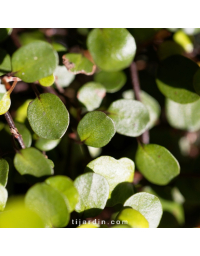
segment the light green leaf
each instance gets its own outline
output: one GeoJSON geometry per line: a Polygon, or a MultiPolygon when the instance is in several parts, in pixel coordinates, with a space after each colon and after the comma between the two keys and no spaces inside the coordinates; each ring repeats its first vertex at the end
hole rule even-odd
{"type": "Polygon", "coordinates": [[[54,72],[55,77],[56,81],[57,82],[59,86],[64,87],[65,87],[69,86],[74,79],[75,77],[75,75],[68,71],[65,66],[57,66],[57,67],[54,72]]]}
{"type": "Polygon", "coordinates": [[[26,194],[25,199],[26,206],[37,213],[43,219],[46,224],[46,227],[64,227],[68,224],[70,216],[65,200],[59,191],[58,191],[51,186],[45,183],[39,183],[30,188],[26,194]]]}
{"type": "Polygon", "coordinates": [[[200,115],[199,111],[200,107],[200,99],[193,103],[187,104],[180,104],[170,100],[171,99],[166,99],[166,116],[169,123],[172,127],[179,129],[186,130],[192,132],[198,131],[200,128],[200,115]]]}
{"type": "Polygon", "coordinates": [[[85,84],[78,90],[77,96],[78,100],[85,106],[88,111],[91,111],[99,107],[102,101],[106,94],[106,90],[105,89],[101,84],[94,82],[89,82],[85,84]]]}
{"type": "Polygon", "coordinates": [[[136,165],[141,173],[142,173],[147,180],[154,184],[161,185],[165,185],[167,184],[180,173],[180,167],[178,162],[174,156],[165,148],[161,146],[155,144],[141,145],[139,143],[138,149],[136,153],[136,165]]]}
{"type": "Polygon", "coordinates": [[[117,220],[119,220],[123,223],[130,225],[133,228],[149,228],[149,224],[145,217],[138,211],[130,208],[126,208],[121,211],[117,217],[117,220]]]}
{"type": "Polygon", "coordinates": [[[198,100],[199,96],[195,92],[193,88],[193,79],[194,75],[199,68],[197,64],[189,59],[180,55],[173,55],[163,61],[158,68],[157,77],[156,81],[159,89],[165,96],[178,103],[185,104],[194,102],[198,100]]]}
{"type": "Polygon", "coordinates": [[[106,204],[109,194],[109,186],[107,181],[103,176],[93,173],[87,173],[78,177],[74,182],[74,184],[77,189],[80,196],[79,201],[75,208],[76,211],[82,214],[83,214],[84,218],[88,217],[92,217],[96,216],[105,208],[106,204]]]}
{"type": "Polygon", "coordinates": [[[15,72],[15,76],[19,77],[20,78],[24,81],[30,83],[34,82],[40,79],[48,76],[52,74],[57,66],[58,58],[57,54],[49,43],[41,41],[35,41],[19,48],[13,55],[12,58],[12,71],[15,72]]]}
{"type": "Polygon", "coordinates": [[[76,75],[76,74],[80,74],[91,75],[95,72],[96,68],[96,65],[95,65],[88,59],[81,54],[75,53],[68,53],[70,54],[65,54],[63,57],[63,63],[67,69],[69,71],[76,75]]]}
{"type": "Polygon", "coordinates": [[[102,28],[104,29],[94,28],[89,34],[87,40],[87,45],[90,52],[93,58],[95,63],[103,70],[108,71],[118,71],[128,67],[131,63],[135,55],[136,50],[136,46],[135,41],[131,34],[127,30],[123,28],[102,28]]]}
{"type": "Polygon", "coordinates": [[[34,100],[33,99],[29,99],[27,100],[17,109],[15,113],[16,113],[15,119],[17,122],[24,123],[27,117],[27,109],[30,102],[34,100]]]}
{"type": "Polygon", "coordinates": [[[119,99],[121,100],[114,101],[110,106],[107,111],[108,111],[108,116],[112,118],[115,123],[116,127],[116,131],[121,134],[124,135],[132,137],[136,137],[142,134],[148,128],[148,124],[150,120],[149,117],[149,113],[147,109],[144,105],[144,104],[138,101],[133,100],[119,99]]]}
{"type": "Polygon", "coordinates": [[[95,73],[94,80],[97,82],[102,84],[105,88],[107,92],[112,93],[119,91],[125,84],[127,79],[125,73],[121,71],[113,72],[108,72],[102,71],[96,74],[95,73]]]}
{"type": "Polygon", "coordinates": [[[43,86],[48,87],[52,85],[53,85],[53,84],[55,80],[55,78],[53,74],[50,74],[52,75],[39,79],[39,83],[43,86]]]}
{"type": "Polygon", "coordinates": [[[53,173],[51,166],[48,161],[45,157],[41,152],[34,148],[25,148],[27,149],[23,149],[18,153],[16,153],[14,160],[14,165],[18,172],[22,175],[28,174],[31,175],[38,177],[44,176],[47,175],[52,175],[53,173]]]}
{"type": "Polygon", "coordinates": [[[85,143],[86,145],[94,147],[102,147],[109,143],[109,142],[114,135],[115,133],[115,126],[113,120],[107,116],[102,112],[98,111],[94,111],[85,115],[79,123],[78,126],[77,131],[81,141],[85,143]]]}
{"type": "Polygon", "coordinates": [[[62,194],[64,198],[69,211],[70,212],[72,212],[75,208],[76,204],[77,204],[79,199],[79,195],[77,190],[74,185],[72,180],[65,176],[58,175],[58,176],[51,177],[47,179],[46,180],[45,182],[49,185],[51,186],[62,194]]]}
{"type": "Polygon", "coordinates": [[[6,51],[0,48],[0,76],[1,76],[11,71],[11,61],[10,57],[9,53],[8,55],[6,51]]]}
{"type": "Polygon", "coordinates": [[[8,196],[7,190],[5,189],[3,185],[0,184],[0,212],[4,210],[7,200],[8,196]]]}
{"type": "Polygon", "coordinates": [[[10,95],[7,91],[4,95],[0,95],[2,98],[0,100],[0,115],[2,115],[6,113],[9,109],[11,104],[10,95]]]}
{"type": "Polygon", "coordinates": [[[60,143],[61,139],[55,140],[49,140],[41,138],[40,138],[36,141],[35,146],[35,147],[42,151],[49,151],[53,149],[60,143]]]}
{"type": "Polygon", "coordinates": [[[62,44],[55,41],[54,41],[51,43],[53,48],[58,52],[66,52],[67,50],[67,48],[63,45],[62,44]]]}
{"type": "Polygon", "coordinates": [[[37,98],[30,103],[27,111],[28,115],[28,119],[31,126],[34,132],[39,136],[45,139],[49,139],[54,140],[61,138],[65,133],[68,127],[69,123],[69,114],[66,108],[62,102],[56,95],[48,93],[43,93],[45,94],[41,94],[39,98],[37,98]]]}
{"type": "Polygon", "coordinates": [[[8,162],[4,159],[0,159],[0,185],[3,185],[5,187],[7,183],[8,177],[9,167],[8,162]]]}
{"type": "Polygon", "coordinates": [[[192,52],[194,48],[193,45],[193,44],[190,37],[183,32],[182,30],[178,30],[173,36],[174,41],[180,45],[185,51],[185,52],[190,53],[192,52]]]}
{"type": "Polygon", "coordinates": [[[157,197],[151,194],[143,192],[139,192],[141,193],[137,193],[129,198],[125,203],[124,206],[129,206],[138,211],[145,217],[149,224],[149,228],[154,228],[158,227],[159,224],[162,216],[163,210],[162,212],[162,207],[161,203],[157,197]]]}

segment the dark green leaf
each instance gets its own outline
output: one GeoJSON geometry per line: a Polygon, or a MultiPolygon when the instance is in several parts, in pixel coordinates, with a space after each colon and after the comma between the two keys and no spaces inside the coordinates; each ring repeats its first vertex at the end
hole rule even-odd
{"type": "Polygon", "coordinates": [[[8,177],[9,167],[8,162],[4,159],[0,159],[0,184],[4,186],[5,187],[7,183],[8,177]]]}
{"type": "Polygon", "coordinates": [[[11,61],[10,57],[9,53],[8,55],[6,51],[0,48],[0,76],[1,76],[11,71],[11,61]]]}
{"type": "Polygon", "coordinates": [[[180,45],[173,41],[167,40],[160,44],[157,52],[158,56],[160,60],[163,60],[173,55],[175,55],[180,54],[180,55],[184,53],[184,50],[180,45]]]}

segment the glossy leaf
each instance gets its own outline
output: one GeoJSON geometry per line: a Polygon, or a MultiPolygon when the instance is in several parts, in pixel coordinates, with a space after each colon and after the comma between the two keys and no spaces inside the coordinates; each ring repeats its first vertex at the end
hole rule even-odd
{"type": "Polygon", "coordinates": [[[23,175],[27,174],[39,177],[47,175],[52,175],[53,173],[51,166],[48,161],[45,157],[41,152],[34,148],[25,148],[27,149],[22,149],[18,154],[17,152],[14,159],[14,163],[15,167],[20,174],[23,175]]]}
{"type": "Polygon", "coordinates": [[[178,129],[185,130],[192,132],[198,131],[200,128],[200,115],[199,111],[200,107],[200,100],[197,100],[196,102],[188,104],[180,104],[170,100],[171,99],[166,99],[166,116],[168,121],[171,126],[178,129]]]}
{"type": "Polygon", "coordinates": [[[80,196],[79,201],[75,208],[76,211],[82,214],[83,214],[84,218],[88,217],[92,217],[96,216],[105,208],[107,199],[108,199],[109,193],[109,186],[107,180],[102,176],[95,173],[87,173],[78,177],[74,182],[74,184],[77,189],[80,196]]]}
{"type": "Polygon", "coordinates": [[[31,126],[34,132],[39,136],[45,139],[49,139],[54,140],[61,138],[65,133],[68,127],[69,123],[69,114],[66,108],[62,102],[56,95],[48,93],[40,94],[40,98],[37,98],[30,103],[27,111],[28,115],[28,119],[31,126]]]}
{"type": "Polygon", "coordinates": [[[185,104],[194,102],[198,100],[199,96],[195,92],[193,88],[193,79],[194,75],[198,69],[198,65],[194,62],[187,58],[180,55],[173,55],[163,61],[160,65],[158,69],[156,81],[159,89],[165,96],[178,103],[185,104]]]}
{"type": "Polygon", "coordinates": [[[146,107],[141,102],[133,100],[129,100],[122,99],[115,101],[114,101],[110,106],[107,111],[108,111],[108,116],[114,120],[116,127],[116,131],[121,134],[124,135],[132,137],[136,137],[140,135],[147,129],[149,121],[150,121],[149,117],[149,113],[146,107]]]}
{"type": "Polygon", "coordinates": [[[113,72],[108,72],[102,71],[96,74],[95,75],[94,80],[99,83],[103,85],[105,88],[107,92],[112,93],[119,91],[125,84],[127,79],[125,73],[121,71],[113,72]]]}
{"type": "Polygon", "coordinates": [[[111,140],[115,133],[115,127],[114,123],[111,118],[110,119],[107,115],[102,112],[98,111],[94,111],[85,115],[81,120],[78,125],[77,131],[81,141],[85,143],[86,145],[94,147],[102,147],[109,143],[110,139],[111,140]]]}
{"type": "Polygon", "coordinates": [[[10,57],[9,53],[8,55],[6,51],[0,48],[0,76],[1,76],[11,71],[11,61],[10,57]]]}
{"type": "Polygon", "coordinates": [[[65,54],[63,57],[63,63],[67,69],[67,70],[76,75],[76,74],[80,74],[91,75],[95,72],[96,68],[96,65],[95,65],[88,59],[81,54],[75,53],[68,53],[70,54],[65,54]]]}
{"type": "Polygon", "coordinates": [[[52,75],[39,79],[39,83],[43,86],[48,87],[52,85],[53,85],[53,84],[55,80],[55,78],[53,74],[52,75]]]}
{"type": "Polygon", "coordinates": [[[64,87],[65,87],[69,86],[74,79],[75,77],[75,75],[68,71],[65,66],[57,66],[57,67],[54,72],[55,77],[56,81],[57,82],[59,86],[64,87]]]}
{"type": "Polygon", "coordinates": [[[7,183],[8,178],[9,168],[8,162],[4,159],[0,159],[0,185],[4,186],[5,187],[7,183]]]}
{"type": "Polygon", "coordinates": [[[125,203],[124,206],[129,206],[134,209],[138,211],[145,217],[149,224],[149,228],[156,228],[159,224],[162,216],[163,210],[162,212],[162,207],[161,203],[157,197],[151,194],[143,192],[139,192],[141,193],[137,193],[129,198],[125,203]]]}
{"type": "Polygon", "coordinates": [[[34,82],[40,79],[48,76],[52,74],[57,66],[58,58],[57,54],[54,50],[50,44],[42,41],[36,41],[29,44],[25,45],[20,48],[13,54],[12,59],[12,71],[15,72],[15,76],[19,77],[20,78],[24,81],[29,83],[34,82]]]}
{"type": "Polygon", "coordinates": [[[126,208],[121,211],[117,217],[117,219],[124,223],[129,225],[133,228],[149,228],[149,224],[145,217],[138,211],[130,208],[126,208]]]}
{"type": "Polygon", "coordinates": [[[178,162],[174,156],[165,148],[161,146],[155,144],[141,145],[139,143],[138,149],[136,153],[136,165],[141,173],[142,173],[147,180],[154,184],[161,185],[165,185],[167,184],[180,173],[180,167],[178,162]]]}
{"type": "Polygon", "coordinates": [[[45,183],[38,183],[29,189],[25,197],[25,202],[28,208],[36,212],[43,219],[46,224],[46,227],[64,227],[68,224],[70,216],[69,213],[65,200],[59,191],[58,191],[51,186],[45,183]]]}
{"type": "Polygon", "coordinates": [[[0,184],[0,212],[4,210],[7,200],[8,196],[7,190],[5,189],[3,185],[0,184]]]}
{"type": "Polygon", "coordinates": [[[104,29],[94,28],[89,34],[87,40],[87,45],[90,52],[95,62],[102,70],[107,71],[118,71],[128,67],[131,63],[135,55],[136,47],[135,41],[131,34],[127,30],[123,28],[102,28],[104,29]]]}
{"type": "Polygon", "coordinates": [[[35,147],[42,151],[49,151],[53,149],[60,143],[60,139],[56,140],[49,140],[41,138],[40,138],[36,141],[35,146],[35,147]]]}
{"type": "Polygon", "coordinates": [[[52,187],[57,190],[62,194],[64,198],[69,211],[70,212],[72,212],[75,208],[76,204],[77,204],[79,199],[79,195],[77,190],[74,185],[72,180],[65,176],[58,175],[58,176],[51,177],[46,180],[45,182],[52,187]]]}
{"type": "Polygon", "coordinates": [[[81,87],[78,92],[77,95],[78,100],[85,106],[88,111],[91,111],[99,107],[102,101],[106,94],[106,90],[105,89],[100,83],[92,82],[88,82],[81,87]]]}

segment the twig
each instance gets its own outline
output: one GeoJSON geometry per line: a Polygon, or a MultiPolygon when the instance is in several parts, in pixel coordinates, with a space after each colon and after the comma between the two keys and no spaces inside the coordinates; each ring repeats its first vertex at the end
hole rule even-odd
{"type": "Polygon", "coordinates": [[[10,128],[10,130],[13,136],[19,143],[22,149],[25,149],[25,145],[23,139],[21,135],[18,131],[10,114],[9,111],[4,114],[4,115],[7,122],[10,128]]]}
{"type": "MultiPolygon", "coordinates": [[[[140,84],[138,74],[137,67],[135,62],[132,62],[132,63],[130,67],[132,81],[133,89],[135,95],[135,99],[139,101],[141,101],[140,90],[141,92],[140,88],[140,84]]],[[[139,141],[140,139],[143,144],[148,144],[149,142],[149,131],[147,130],[140,136],[139,137],[139,141]]]]}

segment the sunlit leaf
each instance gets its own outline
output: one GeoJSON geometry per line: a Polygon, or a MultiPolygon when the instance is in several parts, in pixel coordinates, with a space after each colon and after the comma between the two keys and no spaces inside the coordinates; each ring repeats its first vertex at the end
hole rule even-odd
{"type": "Polygon", "coordinates": [[[173,36],[174,41],[180,45],[185,51],[185,52],[190,53],[192,52],[194,48],[193,45],[193,44],[189,36],[186,35],[182,30],[178,30],[173,36]]]}
{"type": "Polygon", "coordinates": [[[0,184],[0,212],[4,210],[7,200],[8,196],[7,190],[5,189],[3,185],[0,184]]]}
{"type": "Polygon", "coordinates": [[[9,167],[8,162],[4,159],[0,159],[0,185],[4,186],[5,187],[7,183],[8,177],[9,167]]]}
{"type": "Polygon", "coordinates": [[[52,75],[39,79],[39,83],[43,86],[48,87],[52,85],[54,83],[55,79],[54,75],[52,73],[52,75]]]}
{"type": "Polygon", "coordinates": [[[1,97],[0,102],[0,115],[2,115],[6,113],[9,109],[11,104],[10,95],[7,91],[3,96],[3,98],[1,94],[2,99],[1,97]]]}

